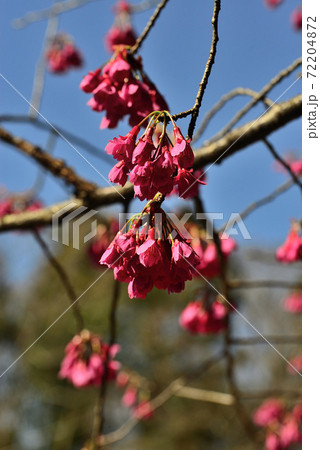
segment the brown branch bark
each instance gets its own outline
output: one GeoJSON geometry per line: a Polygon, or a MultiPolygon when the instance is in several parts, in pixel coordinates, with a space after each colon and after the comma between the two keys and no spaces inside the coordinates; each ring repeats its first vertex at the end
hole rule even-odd
{"type": "MultiPolygon", "coordinates": [[[[220,163],[227,158],[251,144],[259,141],[266,136],[282,127],[286,124],[297,118],[301,115],[302,100],[300,95],[285,102],[275,105],[264,115],[256,120],[234,130],[217,142],[202,147],[195,152],[195,168],[202,167],[211,162],[216,162],[220,163]]],[[[70,200],[37,211],[5,216],[0,220],[0,231],[7,231],[17,229],[26,229],[38,226],[50,225],[52,220],[52,216],[63,207],[69,204],[70,200]]],[[[133,186],[128,182],[123,188],[119,188],[117,193],[112,187],[102,188],[98,188],[94,191],[90,193],[90,201],[77,198],[72,200],[75,204],[74,209],[85,204],[93,208],[106,205],[110,205],[122,201],[118,193],[119,192],[127,199],[133,197],[133,186]]],[[[293,183],[289,179],[290,187],[293,183]]]]}
{"type": "Polygon", "coordinates": [[[74,186],[77,196],[81,197],[85,197],[96,190],[96,185],[82,178],[70,167],[62,160],[57,159],[51,156],[38,146],[33,144],[22,138],[13,135],[9,132],[1,127],[0,128],[0,140],[14,147],[33,159],[42,167],[47,170],[55,176],[64,180],[66,183],[74,186]]]}

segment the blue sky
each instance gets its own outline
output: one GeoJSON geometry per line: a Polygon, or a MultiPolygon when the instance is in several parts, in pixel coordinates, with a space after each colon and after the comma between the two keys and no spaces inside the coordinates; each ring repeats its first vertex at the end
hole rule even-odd
{"type": "MultiPolygon", "coordinates": [[[[289,19],[290,13],[301,2],[294,0],[285,0],[279,8],[273,11],[266,9],[262,0],[230,0],[223,3],[219,21],[219,40],[216,60],[202,106],[199,122],[206,112],[222,95],[239,86],[260,90],[271,78],[301,55],[301,35],[291,29],[289,19]]],[[[145,70],[165,96],[173,114],[192,107],[208,55],[212,34],[211,22],[213,1],[170,0],[141,49],[145,70]]],[[[103,150],[108,140],[119,134],[128,133],[127,121],[123,121],[117,130],[99,130],[101,115],[92,111],[85,105],[90,97],[79,90],[79,84],[83,75],[102,64],[108,58],[103,43],[103,37],[113,20],[110,1],[98,0],[61,16],[59,30],[69,32],[83,53],[86,63],[83,68],[61,76],[47,74],[41,112],[46,119],[85,138],[103,150]]],[[[222,165],[212,167],[208,172],[208,186],[202,189],[206,208],[209,212],[220,211],[228,218],[230,212],[241,212],[249,203],[266,195],[286,180],[286,175],[273,171],[272,157],[261,142],[227,159],[222,165]]],[[[45,0],[30,0],[26,2],[2,0],[0,61],[2,73],[26,98],[30,100],[35,66],[41,51],[46,22],[42,21],[18,30],[12,29],[12,20],[28,12],[50,6],[52,2],[45,0]]],[[[288,192],[244,221],[253,239],[250,245],[278,245],[284,240],[291,217],[300,217],[300,193],[296,186],[288,192]]],[[[37,171],[34,165],[12,148],[1,143],[0,184],[15,192],[28,189],[34,181],[37,171]]],[[[298,156],[301,151],[301,122],[297,120],[270,136],[270,140],[281,155],[293,150],[298,156]]],[[[107,184],[68,144],[59,139],[54,155],[64,159],[82,175],[102,186],[107,184]]],[[[29,105],[0,78],[1,114],[27,114],[29,105]]],[[[224,107],[211,123],[202,141],[219,131],[248,100],[241,97],[224,107]]],[[[14,124],[3,124],[7,129],[40,145],[45,146],[47,134],[28,125],[14,124]]],[[[69,194],[49,175],[41,195],[46,205],[64,200],[69,194]]],[[[17,245],[25,249],[28,256],[22,256],[21,274],[29,266],[30,258],[34,258],[34,245],[28,236],[15,234],[17,245]]],[[[10,247],[9,266],[15,263],[18,253],[11,245],[13,234],[0,235],[0,248],[7,254],[10,247]]],[[[285,80],[271,92],[270,97],[275,101],[295,80],[297,72],[285,80]]],[[[133,23],[138,32],[142,31],[152,10],[134,15],[133,23]]],[[[108,164],[84,152],[84,156],[106,176],[109,170],[108,164]]],[[[285,100],[299,93],[302,85],[299,80],[280,100],[285,100]]],[[[239,123],[244,123],[262,113],[264,109],[259,105],[239,123]]],[[[188,118],[178,122],[184,132],[188,129],[188,118]]],[[[135,202],[132,209],[142,209],[142,203],[135,202]]],[[[179,202],[172,200],[166,204],[168,208],[179,202]]],[[[240,245],[249,245],[242,241],[240,245]]]]}

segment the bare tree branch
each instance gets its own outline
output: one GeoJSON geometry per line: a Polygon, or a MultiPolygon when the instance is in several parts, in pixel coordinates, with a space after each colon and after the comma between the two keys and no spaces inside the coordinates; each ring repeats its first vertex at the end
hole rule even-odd
{"type": "Polygon", "coordinates": [[[75,173],[72,167],[67,166],[63,160],[59,160],[54,158],[39,147],[22,138],[13,135],[1,127],[0,128],[0,140],[16,148],[28,156],[34,159],[39,165],[47,170],[57,177],[63,179],[66,183],[74,186],[77,194],[80,197],[85,197],[96,189],[96,185],[84,179],[75,173]]]}
{"type": "Polygon", "coordinates": [[[301,65],[303,59],[299,58],[292,63],[289,67],[283,70],[272,79],[267,85],[263,87],[258,96],[254,97],[246,106],[239,111],[237,113],[231,121],[215,136],[211,139],[205,143],[208,144],[219,139],[227,134],[241,119],[246,113],[250,110],[261,100],[278,84],[285,78],[291,74],[295,69],[301,65]]]}

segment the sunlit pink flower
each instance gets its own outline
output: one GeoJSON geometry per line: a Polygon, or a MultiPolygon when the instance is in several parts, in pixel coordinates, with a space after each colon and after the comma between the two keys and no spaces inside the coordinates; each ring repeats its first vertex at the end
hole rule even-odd
{"type": "Polygon", "coordinates": [[[193,175],[192,170],[188,170],[179,168],[178,173],[175,179],[176,184],[177,183],[179,195],[180,197],[185,199],[195,197],[198,193],[199,184],[207,184],[199,179],[198,179],[193,175]]]}
{"type": "Polygon", "coordinates": [[[271,431],[267,433],[265,443],[265,450],[283,450],[283,447],[280,441],[280,437],[274,432],[271,431]]]}
{"type": "Polygon", "coordinates": [[[277,399],[268,399],[262,403],[258,409],[255,412],[253,416],[253,420],[255,424],[260,426],[265,427],[269,425],[275,421],[279,421],[282,417],[284,413],[284,407],[283,402],[277,399]]]}
{"type": "Polygon", "coordinates": [[[100,337],[91,333],[84,329],[80,334],[76,335],[68,345],[65,350],[65,357],[62,362],[59,374],[59,378],[66,378],[73,383],[75,387],[79,388],[91,385],[100,385],[103,379],[113,380],[116,376],[117,371],[120,367],[120,363],[113,360],[114,357],[119,350],[119,346],[113,344],[110,348],[107,343],[103,343],[100,337]]]}
{"type": "Polygon", "coordinates": [[[302,259],[302,238],[295,229],[291,229],[284,244],[277,249],[276,253],[276,257],[278,261],[285,263],[291,263],[302,259]]]}
{"type": "Polygon", "coordinates": [[[113,183],[116,183],[122,186],[126,184],[128,176],[128,169],[124,161],[120,161],[112,168],[109,174],[109,181],[113,183]]]}
{"type": "Polygon", "coordinates": [[[86,76],[84,76],[80,84],[80,87],[84,92],[89,93],[93,92],[93,91],[100,83],[102,81],[101,70],[99,67],[98,69],[94,71],[90,71],[86,76]]]}
{"type": "Polygon", "coordinates": [[[294,313],[301,313],[302,311],[302,293],[300,292],[294,292],[284,300],[283,305],[284,309],[289,312],[294,313]]]}

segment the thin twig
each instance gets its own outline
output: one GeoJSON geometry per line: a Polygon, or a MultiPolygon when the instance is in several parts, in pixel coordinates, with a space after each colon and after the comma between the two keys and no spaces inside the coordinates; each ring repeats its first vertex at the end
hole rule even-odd
{"type": "MultiPolygon", "coordinates": [[[[239,214],[242,220],[247,217],[253,212],[257,209],[271,202],[275,199],[280,195],[285,192],[292,187],[295,183],[294,181],[290,179],[286,182],[277,188],[270,194],[265,197],[264,197],[259,200],[252,203],[239,214]]],[[[225,223],[219,230],[224,232],[228,230],[228,223],[225,223]]]]}
{"type": "Polygon", "coordinates": [[[77,145],[87,151],[87,152],[100,159],[110,166],[114,165],[113,164],[111,157],[101,150],[101,149],[85,139],[53,123],[50,124],[42,121],[38,118],[30,118],[29,116],[23,115],[5,114],[7,115],[0,115],[0,122],[27,123],[37,128],[47,130],[57,130],[57,134],[59,137],[63,136],[69,141],[77,145]]]}
{"type": "Polygon", "coordinates": [[[263,87],[258,96],[254,97],[248,104],[239,111],[237,113],[231,121],[216,135],[205,143],[208,144],[213,142],[219,139],[227,134],[241,119],[244,115],[248,112],[261,100],[278,84],[285,78],[291,74],[295,69],[301,65],[303,59],[299,58],[292,63],[289,67],[283,70],[272,79],[267,85],[263,87]]]}
{"type": "MultiPolygon", "coordinates": [[[[234,89],[227,94],[221,97],[221,99],[207,112],[193,137],[193,145],[200,138],[206,129],[209,123],[216,113],[229,101],[238,96],[250,96],[254,98],[259,95],[259,93],[248,88],[239,87],[234,89]]],[[[265,105],[269,107],[273,104],[272,100],[265,98],[260,99],[265,105]]]]}
{"type": "Polygon", "coordinates": [[[72,305],[71,309],[73,313],[76,323],[77,327],[77,331],[80,332],[84,327],[84,323],[83,318],[81,314],[79,306],[76,302],[77,296],[74,290],[67,274],[60,263],[58,261],[53,255],[43,238],[41,236],[37,229],[33,230],[33,235],[35,239],[38,243],[51,265],[56,272],[60,279],[65,289],[70,301],[72,305]]]}
{"type": "Polygon", "coordinates": [[[142,44],[145,39],[148,35],[151,29],[154,25],[163,8],[164,8],[169,0],[162,0],[158,5],[152,16],[150,18],[145,28],[139,37],[136,41],[135,45],[131,48],[131,55],[135,54],[142,44]]]}
{"type": "Polygon", "coordinates": [[[97,0],[68,0],[62,1],[56,3],[52,6],[48,8],[42,10],[34,11],[26,13],[23,17],[15,19],[12,24],[13,28],[19,29],[23,28],[30,24],[40,21],[49,19],[52,15],[56,15],[56,16],[80,7],[97,0]]]}
{"type": "MultiPolygon", "coordinates": [[[[188,381],[196,379],[224,357],[224,353],[220,352],[200,365],[197,369],[184,376],[178,378],[173,381],[159,394],[150,401],[150,406],[153,411],[159,408],[179,392],[179,391],[188,381]]],[[[99,442],[100,446],[104,446],[118,441],[127,436],[130,432],[139,422],[139,420],[135,418],[131,418],[116,430],[103,436],[101,436],[99,442]]]]}
{"type": "MultiPolygon", "coordinates": [[[[92,438],[93,450],[97,450],[101,448],[99,441],[99,436],[101,436],[103,432],[103,428],[105,420],[104,413],[104,407],[106,398],[108,383],[107,384],[108,373],[109,353],[108,353],[106,362],[105,367],[105,376],[101,384],[99,394],[94,420],[92,438]]],[[[117,337],[117,318],[116,314],[119,301],[120,297],[120,282],[115,279],[114,281],[113,292],[109,315],[109,350],[112,345],[115,344],[117,337]]],[[[126,214],[128,213],[130,204],[130,199],[125,201],[123,207],[123,213],[126,214]]]]}
{"type": "Polygon", "coordinates": [[[43,46],[41,52],[38,62],[36,66],[31,99],[30,101],[31,105],[29,109],[29,118],[36,118],[40,109],[45,80],[46,70],[46,54],[47,50],[56,34],[58,28],[59,20],[58,16],[54,15],[51,15],[48,20],[47,26],[43,42],[43,46]]]}
{"type": "Polygon", "coordinates": [[[287,170],[293,181],[297,184],[300,189],[301,191],[302,189],[302,185],[301,181],[297,175],[293,172],[291,168],[287,163],[276,151],[271,143],[265,138],[261,141],[263,141],[275,159],[287,170]]]}
{"type": "Polygon", "coordinates": [[[209,57],[207,61],[202,79],[200,83],[199,88],[193,108],[192,114],[188,129],[188,138],[192,139],[193,134],[199,112],[201,106],[204,93],[206,88],[213,64],[214,64],[215,60],[217,45],[219,40],[218,33],[218,22],[219,14],[221,6],[221,0],[215,0],[212,21],[211,21],[213,29],[211,46],[210,48],[209,57]]]}

